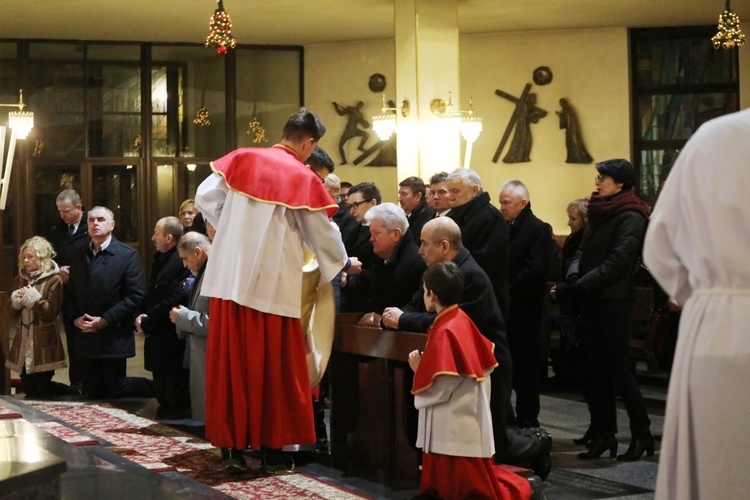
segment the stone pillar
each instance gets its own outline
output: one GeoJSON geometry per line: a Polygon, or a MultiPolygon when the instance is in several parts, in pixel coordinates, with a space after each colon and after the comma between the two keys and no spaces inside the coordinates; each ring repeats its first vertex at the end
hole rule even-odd
{"type": "Polygon", "coordinates": [[[461,134],[455,130],[445,126],[430,110],[431,100],[438,98],[448,101],[448,92],[453,92],[453,111],[459,110],[459,54],[457,0],[394,0],[396,61],[396,101],[399,105],[405,99],[410,100],[411,112],[408,118],[398,117],[398,169],[397,176],[399,181],[409,176],[418,176],[428,182],[431,175],[444,170],[449,172],[461,166],[461,134]]]}

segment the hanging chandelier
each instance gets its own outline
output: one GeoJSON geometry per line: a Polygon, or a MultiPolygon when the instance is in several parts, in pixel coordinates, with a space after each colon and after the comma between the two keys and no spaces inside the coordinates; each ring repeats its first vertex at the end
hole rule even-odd
{"type": "Polygon", "coordinates": [[[217,0],[218,6],[214,13],[210,19],[210,34],[205,38],[204,45],[207,47],[217,47],[217,51],[221,56],[227,53],[228,48],[235,48],[236,44],[236,39],[232,37],[231,29],[232,25],[229,14],[224,9],[223,0],[217,0]]]}
{"type": "Polygon", "coordinates": [[[23,109],[27,106],[23,101],[23,90],[19,90],[19,102],[12,104],[0,104],[3,107],[17,107],[19,111],[13,111],[8,113],[8,119],[9,127],[14,130],[18,139],[25,139],[33,128],[34,126],[34,112],[24,112],[23,109]]]}
{"type": "Polygon", "coordinates": [[[711,38],[715,49],[722,48],[728,49],[741,46],[745,44],[745,37],[740,28],[740,20],[736,13],[730,9],[730,0],[727,0],[724,12],[719,16],[718,31],[716,35],[711,38]]]}

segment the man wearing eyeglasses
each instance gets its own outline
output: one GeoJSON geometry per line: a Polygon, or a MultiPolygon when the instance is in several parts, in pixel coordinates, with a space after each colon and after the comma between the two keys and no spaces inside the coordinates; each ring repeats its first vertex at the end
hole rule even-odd
{"type": "Polygon", "coordinates": [[[364,182],[350,188],[347,204],[351,214],[359,224],[354,236],[345,242],[347,254],[358,258],[362,265],[365,278],[361,278],[342,275],[342,283],[341,312],[365,312],[365,308],[371,292],[362,285],[368,280],[366,276],[369,271],[374,257],[373,246],[370,240],[370,230],[369,225],[364,216],[371,208],[380,204],[382,200],[380,190],[374,183],[364,182]]]}

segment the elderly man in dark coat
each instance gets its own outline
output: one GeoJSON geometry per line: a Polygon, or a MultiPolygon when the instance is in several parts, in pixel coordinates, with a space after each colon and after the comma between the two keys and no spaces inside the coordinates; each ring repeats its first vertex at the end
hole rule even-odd
{"type": "Polygon", "coordinates": [[[510,314],[506,322],[509,343],[513,364],[513,380],[516,393],[516,412],[520,427],[538,427],[540,370],[544,351],[544,335],[547,316],[547,280],[552,259],[553,247],[551,227],[533,214],[528,189],[521,181],[513,179],[502,184],[499,200],[502,214],[510,229],[509,279],[511,302],[510,314]]]}
{"type": "Polygon", "coordinates": [[[175,326],[170,320],[169,315],[171,308],[179,304],[183,296],[182,283],[189,275],[189,270],[185,268],[177,251],[177,244],[183,232],[183,227],[178,217],[163,217],[156,223],[152,240],[156,248],[151,271],[151,277],[144,306],[145,311],[135,319],[136,332],[146,336],[144,344],[144,367],[153,373],[154,386],[159,404],[159,417],[172,416],[187,413],[189,406],[188,372],[183,366],[186,341],[177,337],[175,326]]]}
{"type": "Polygon", "coordinates": [[[490,278],[503,318],[507,318],[510,310],[510,297],[508,287],[508,266],[509,230],[500,213],[490,202],[490,195],[482,190],[481,179],[475,171],[460,167],[448,175],[447,183],[451,198],[451,209],[447,216],[456,221],[461,230],[463,244],[490,278]]]}
{"type": "Polygon", "coordinates": [[[206,236],[193,232],[188,232],[180,240],[177,247],[179,255],[185,267],[189,269],[193,276],[194,280],[190,286],[189,297],[186,306],[179,305],[172,308],[169,315],[171,320],[176,326],[178,337],[187,339],[187,348],[189,352],[186,358],[190,374],[190,385],[191,415],[193,420],[205,422],[206,358],[209,312],[209,298],[201,295],[201,291],[204,274],[210,251],[211,245],[206,236]]]}
{"type": "Polygon", "coordinates": [[[136,395],[147,396],[149,387],[142,381],[137,387],[134,380],[126,378],[126,359],[136,356],[132,322],[146,293],[144,275],[139,256],[133,248],[116,239],[112,234],[115,226],[114,215],[108,208],[97,206],[88,211],[87,220],[91,244],[73,256],[69,281],[66,291],[63,309],[63,316],[70,346],[69,357],[78,363],[84,392],[89,396],[95,398],[123,397],[136,395]]]}
{"type": "Polygon", "coordinates": [[[366,326],[380,326],[381,314],[386,307],[402,307],[410,301],[414,293],[420,289],[422,275],[426,267],[424,262],[418,253],[418,248],[408,234],[409,225],[403,210],[392,203],[385,203],[373,208],[365,215],[369,224],[375,257],[371,273],[364,273],[356,279],[369,281],[364,285],[370,289],[370,298],[367,310],[371,311],[362,317],[359,324],[366,326]]]}
{"type": "MultiPolygon", "coordinates": [[[[422,231],[421,246],[419,252],[428,266],[450,261],[455,262],[464,274],[464,287],[459,306],[470,317],[482,334],[495,344],[494,352],[499,364],[491,374],[492,387],[490,400],[497,462],[522,466],[530,466],[543,478],[549,474],[551,437],[541,429],[520,429],[517,425],[511,401],[512,383],[511,358],[505,333],[505,326],[489,278],[462,244],[460,227],[448,217],[440,217],[426,223],[422,231]]],[[[426,332],[436,315],[425,310],[421,289],[403,309],[387,308],[383,314],[383,326],[404,331],[426,332]]]]}

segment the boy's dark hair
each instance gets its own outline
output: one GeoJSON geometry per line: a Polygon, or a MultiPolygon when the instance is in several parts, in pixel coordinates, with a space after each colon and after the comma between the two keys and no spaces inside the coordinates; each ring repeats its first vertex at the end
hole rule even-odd
{"type": "Polygon", "coordinates": [[[341,183],[341,187],[343,188],[347,187],[350,188],[354,185],[353,184],[347,181],[342,181],[341,183]]]}
{"type": "Polygon", "coordinates": [[[435,293],[441,305],[445,307],[458,303],[461,297],[464,283],[464,276],[462,272],[455,263],[450,261],[430,266],[425,272],[423,278],[424,285],[427,290],[435,293]]]}
{"type": "Polygon", "coordinates": [[[303,107],[290,116],[283,129],[283,138],[292,141],[298,141],[310,137],[317,142],[325,133],[326,130],[323,124],[315,114],[303,107]]]}
{"type": "Polygon", "coordinates": [[[382,198],[381,193],[379,189],[374,183],[368,182],[363,182],[351,187],[348,193],[350,196],[358,192],[362,193],[363,200],[367,201],[375,199],[378,205],[382,202],[382,198]]]}
{"type": "Polygon", "coordinates": [[[317,171],[323,168],[329,169],[329,173],[333,173],[335,169],[335,166],[333,161],[326,151],[318,146],[316,146],[310,156],[305,163],[314,171],[317,171]]]}

